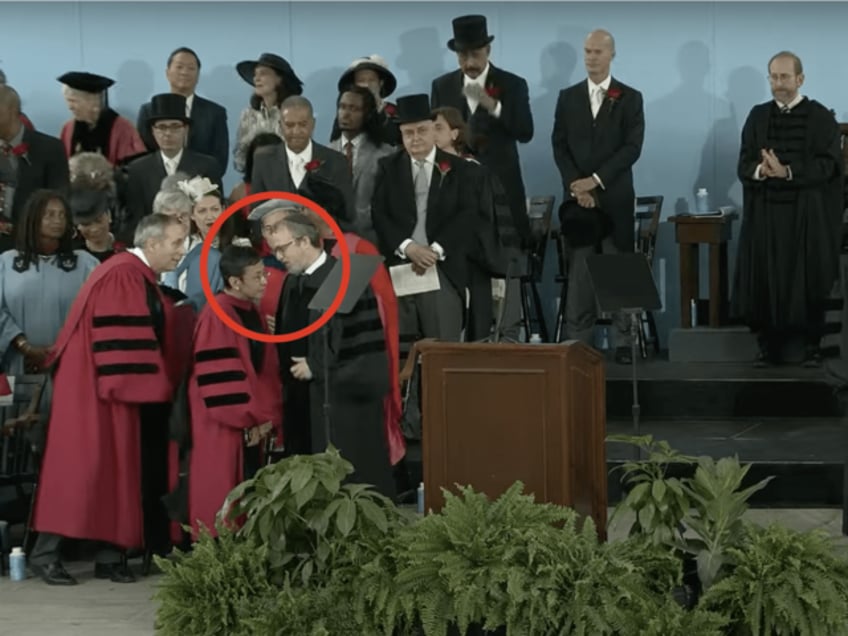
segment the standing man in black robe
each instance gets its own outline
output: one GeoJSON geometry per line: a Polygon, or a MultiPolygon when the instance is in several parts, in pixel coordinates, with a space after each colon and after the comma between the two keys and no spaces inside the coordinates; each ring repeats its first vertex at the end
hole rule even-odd
{"type": "Polygon", "coordinates": [[[811,368],[821,365],[820,343],[824,325],[824,304],[837,277],[843,206],[843,166],[838,125],[832,112],[823,105],[800,94],[804,78],[801,60],[794,53],[783,51],[773,56],[768,65],[769,80],[774,100],[757,105],[751,110],[742,132],[738,174],[744,188],[744,214],[741,229],[731,313],[743,320],[758,334],[759,350],[754,366],[765,366],[780,362],[782,346],[793,332],[803,334],[805,347],[803,365],[811,368]]]}
{"type": "MultiPolygon", "coordinates": [[[[369,287],[363,292],[350,314],[335,314],[326,325],[307,337],[278,345],[283,387],[283,438],[287,455],[323,452],[330,441],[354,467],[348,481],[371,484],[382,494],[394,498],[395,489],[384,430],[383,400],[389,389],[389,366],[384,335],[376,298],[369,287]],[[324,415],[325,383],[329,383],[330,409],[330,440],[326,436],[324,415]],[[324,353],[324,330],[327,330],[329,358],[325,366],[324,353]]],[[[275,334],[289,333],[306,327],[320,317],[321,313],[307,307],[337,261],[324,250],[319,228],[306,213],[291,210],[291,204],[271,201],[254,210],[250,218],[259,222],[268,245],[287,270],[274,323],[275,334]]]]}

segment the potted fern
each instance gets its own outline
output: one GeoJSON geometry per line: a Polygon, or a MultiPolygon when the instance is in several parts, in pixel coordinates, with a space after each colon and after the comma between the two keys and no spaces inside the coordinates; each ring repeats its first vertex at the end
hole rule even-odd
{"type": "Polygon", "coordinates": [[[701,608],[727,616],[731,624],[728,634],[735,636],[769,636],[776,635],[809,636],[848,634],[848,561],[836,555],[832,541],[823,531],[799,532],[775,525],[763,528],[746,523],[740,544],[728,550],[733,564],[727,576],[707,590],[701,600],[701,608]]]}

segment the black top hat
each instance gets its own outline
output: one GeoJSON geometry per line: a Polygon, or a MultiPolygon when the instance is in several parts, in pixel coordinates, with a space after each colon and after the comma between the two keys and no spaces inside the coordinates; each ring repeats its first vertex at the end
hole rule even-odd
{"type": "Polygon", "coordinates": [[[467,15],[456,18],[452,21],[453,26],[454,38],[448,41],[447,45],[449,49],[455,52],[479,49],[489,44],[494,40],[494,36],[488,35],[486,17],[481,15],[467,15]]]}
{"type": "Polygon", "coordinates": [[[282,76],[290,94],[295,95],[302,95],[303,82],[297,77],[290,64],[283,58],[277,55],[270,53],[262,53],[258,60],[250,60],[239,62],[236,66],[237,71],[243,80],[252,86],[254,84],[253,77],[256,66],[264,66],[272,69],[282,76]]]}
{"type": "Polygon", "coordinates": [[[148,124],[152,124],[160,120],[178,120],[186,123],[190,123],[190,118],[186,113],[186,98],[181,95],[173,93],[155,94],[151,99],[151,106],[149,115],[147,119],[148,124]]]}
{"type": "Polygon", "coordinates": [[[390,71],[385,61],[379,56],[375,54],[370,56],[358,58],[352,62],[339,79],[338,86],[339,93],[345,90],[353,84],[355,73],[360,70],[373,70],[382,78],[383,84],[379,95],[383,98],[387,97],[393,93],[397,85],[396,77],[390,71]]]}
{"type": "Polygon", "coordinates": [[[397,109],[397,120],[399,124],[412,123],[422,121],[435,119],[430,107],[429,96],[426,94],[415,94],[398,98],[396,103],[397,109]]]}
{"type": "Polygon", "coordinates": [[[107,77],[86,72],[68,72],[57,78],[57,80],[73,89],[95,94],[102,93],[110,87],[115,84],[115,81],[107,77]]]}
{"type": "Polygon", "coordinates": [[[102,214],[110,211],[114,203],[114,198],[112,193],[106,190],[96,190],[85,189],[81,190],[72,190],[69,203],[74,224],[83,224],[91,222],[95,220],[102,214]]]}

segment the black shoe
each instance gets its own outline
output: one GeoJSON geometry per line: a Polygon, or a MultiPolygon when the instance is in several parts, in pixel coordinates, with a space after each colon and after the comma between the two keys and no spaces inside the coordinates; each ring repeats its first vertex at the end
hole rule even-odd
{"type": "Polygon", "coordinates": [[[40,577],[43,581],[49,585],[77,585],[76,579],[69,574],[64,568],[61,562],[57,561],[46,566],[42,566],[35,564],[30,564],[30,568],[34,574],[40,577]]]}
{"type": "Polygon", "coordinates": [[[808,347],[805,351],[805,355],[801,365],[805,368],[818,368],[822,366],[822,358],[820,350],[816,347],[808,347]]]}
{"type": "Polygon", "coordinates": [[[132,583],[137,581],[128,565],[125,563],[112,563],[108,564],[98,563],[95,564],[95,578],[102,579],[109,579],[114,582],[119,583],[132,583]]]}
{"type": "Polygon", "coordinates": [[[628,365],[632,364],[632,357],[630,348],[626,347],[617,347],[615,354],[615,363],[623,365],[628,365]]]}

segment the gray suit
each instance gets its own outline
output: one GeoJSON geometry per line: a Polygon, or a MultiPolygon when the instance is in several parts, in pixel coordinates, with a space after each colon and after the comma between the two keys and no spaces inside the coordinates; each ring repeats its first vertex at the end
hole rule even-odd
{"type": "MultiPolygon", "coordinates": [[[[368,137],[364,135],[355,154],[353,169],[353,185],[356,215],[354,223],[354,227],[357,234],[376,245],[377,237],[371,216],[371,207],[376,181],[378,160],[395,152],[396,148],[383,142],[378,148],[368,137]]],[[[345,140],[343,135],[334,141],[330,141],[330,147],[344,155],[343,145],[345,140]]]]}
{"type": "MultiPolygon", "coordinates": [[[[251,177],[251,193],[278,191],[290,193],[299,193],[290,176],[288,157],[284,145],[277,145],[268,153],[257,153],[251,177]]],[[[352,181],[345,156],[336,151],[312,141],[312,159],[321,163],[316,169],[319,174],[331,182],[343,193],[345,201],[345,218],[337,219],[343,230],[348,229],[353,222],[356,212],[352,181]]]]}

